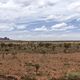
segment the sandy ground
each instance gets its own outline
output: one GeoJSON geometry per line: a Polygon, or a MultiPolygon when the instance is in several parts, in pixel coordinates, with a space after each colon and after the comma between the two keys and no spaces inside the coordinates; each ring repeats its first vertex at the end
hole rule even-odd
{"type": "MultiPolygon", "coordinates": [[[[16,56],[10,55],[12,54],[5,55],[4,59],[3,59],[1,54],[0,56],[0,75],[4,75],[8,76],[10,75],[15,77],[19,80],[21,80],[21,77],[26,76],[24,75],[35,76],[37,80],[48,80],[52,78],[57,78],[57,79],[61,77],[70,72],[80,71],[80,53],[66,54],[62,53],[58,54],[60,53],[56,54],[40,54],[34,53],[36,54],[23,53],[19,54],[19,52],[16,56]],[[39,65],[39,69],[38,70],[36,74],[36,67],[31,65],[35,65],[37,64],[39,65]]],[[[1,78],[0,80],[2,80],[1,78]]],[[[12,80],[14,80],[13,78],[12,80]]]]}

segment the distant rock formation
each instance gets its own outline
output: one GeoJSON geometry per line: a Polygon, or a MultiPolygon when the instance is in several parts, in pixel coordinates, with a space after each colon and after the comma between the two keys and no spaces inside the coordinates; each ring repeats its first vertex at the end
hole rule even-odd
{"type": "Polygon", "coordinates": [[[5,37],[4,38],[0,37],[0,40],[11,40],[9,38],[5,37]]]}

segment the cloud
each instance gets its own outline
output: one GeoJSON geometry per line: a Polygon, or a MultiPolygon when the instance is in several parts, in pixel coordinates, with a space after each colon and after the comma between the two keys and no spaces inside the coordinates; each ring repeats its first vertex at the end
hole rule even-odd
{"type": "Polygon", "coordinates": [[[13,24],[9,24],[1,23],[0,26],[0,31],[10,31],[14,30],[14,26],[11,25],[13,24]]]}
{"type": "Polygon", "coordinates": [[[65,23],[58,23],[60,24],[53,25],[51,28],[51,30],[59,31],[72,29],[75,28],[73,25],[69,26],[65,23]]]}
{"type": "Polygon", "coordinates": [[[43,35],[42,38],[46,36],[46,39],[53,37],[58,39],[55,34],[59,35],[58,33],[62,32],[63,34],[67,32],[66,31],[72,30],[74,32],[72,33],[76,33],[74,31],[78,32],[77,31],[77,30],[80,26],[79,27],[80,19],[80,0],[65,0],[67,1],[63,0],[0,0],[0,32],[5,36],[9,36],[14,37],[18,39],[25,38],[26,34],[28,34],[26,38],[26,39],[31,38],[29,39],[34,39],[34,37],[33,37],[34,35],[36,40],[37,38],[41,37],[41,33],[43,35]],[[15,36],[18,35],[19,37],[15,36]],[[24,37],[23,35],[24,33],[24,37]],[[45,26],[42,26],[43,25],[45,26]]]}
{"type": "Polygon", "coordinates": [[[72,2],[68,7],[68,9],[74,12],[80,12],[80,0],[79,0],[72,2]]]}
{"type": "Polygon", "coordinates": [[[50,20],[61,21],[59,22],[64,21],[65,22],[66,21],[74,19],[79,17],[79,14],[75,13],[77,14],[73,14],[66,16],[68,15],[50,15],[46,16],[45,20],[44,18],[45,22],[47,19],[49,21],[50,20]]]}
{"type": "MultiPolygon", "coordinates": [[[[41,1],[35,0],[10,0],[4,1],[0,0],[0,19],[2,20],[6,20],[13,21],[15,22],[17,18],[20,22],[20,20],[25,20],[23,19],[27,20],[25,19],[31,20],[32,18],[37,19],[39,19],[44,17],[46,18],[47,16],[47,19],[54,19],[61,20],[61,19],[63,20],[68,17],[71,16],[72,13],[71,12],[73,8],[70,8],[70,10],[68,9],[72,4],[73,6],[74,1],[73,0],[71,4],[70,1],[65,1],[65,2],[62,0],[54,0],[56,1],[52,0],[39,0],[41,1]],[[6,14],[5,12],[6,10],[6,14]],[[66,13],[67,12],[69,13],[66,13]]],[[[78,2],[78,6],[79,4],[79,0],[78,1],[77,3],[76,1],[76,5],[78,2]]]]}
{"type": "Polygon", "coordinates": [[[0,23],[0,31],[3,32],[7,32],[20,30],[25,30],[26,29],[26,25],[22,25],[11,23],[0,23]]]}
{"type": "Polygon", "coordinates": [[[13,9],[20,8],[20,4],[17,4],[12,0],[7,1],[9,2],[3,3],[0,2],[0,8],[9,9],[13,9]]]}
{"type": "Polygon", "coordinates": [[[43,27],[35,28],[34,31],[48,31],[48,30],[45,26],[41,26],[43,27]]]}
{"type": "Polygon", "coordinates": [[[16,25],[16,29],[19,30],[25,30],[26,29],[26,25],[16,25]]]}

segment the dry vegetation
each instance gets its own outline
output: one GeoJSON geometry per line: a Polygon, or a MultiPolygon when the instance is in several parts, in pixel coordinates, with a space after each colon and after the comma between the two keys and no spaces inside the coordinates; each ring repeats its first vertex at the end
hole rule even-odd
{"type": "Polygon", "coordinates": [[[19,41],[0,41],[0,80],[80,80],[80,42],[75,42],[77,41],[73,42],[72,41],[70,42],[56,42],[58,41],[52,42],[35,42],[37,41],[32,42],[28,41],[30,42],[23,41],[25,42],[19,41]]]}

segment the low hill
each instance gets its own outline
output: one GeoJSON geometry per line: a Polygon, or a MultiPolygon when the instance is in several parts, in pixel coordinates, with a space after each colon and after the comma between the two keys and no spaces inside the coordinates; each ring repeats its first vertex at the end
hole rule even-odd
{"type": "Polygon", "coordinates": [[[4,38],[0,37],[0,40],[11,40],[9,38],[5,37],[4,38]]]}

